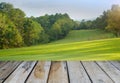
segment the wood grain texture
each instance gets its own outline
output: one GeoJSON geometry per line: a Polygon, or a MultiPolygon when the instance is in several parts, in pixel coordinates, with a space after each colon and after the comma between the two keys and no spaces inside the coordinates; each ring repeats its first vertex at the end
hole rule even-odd
{"type": "Polygon", "coordinates": [[[90,77],[93,83],[114,83],[101,69],[95,62],[82,62],[84,66],[90,77]]]}
{"type": "Polygon", "coordinates": [[[116,68],[120,70],[120,61],[110,61],[110,63],[114,65],[116,68]]]}
{"type": "Polygon", "coordinates": [[[6,79],[4,83],[24,83],[29,74],[33,68],[36,62],[28,61],[30,62],[25,62],[21,63],[19,67],[6,79]]]}
{"type": "Polygon", "coordinates": [[[111,78],[115,83],[120,83],[120,71],[116,68],[110,63],[106,61],[104,62],[97,62],[101,67],[111,78]]]}
{"type": "Polygon", "coordinates": [[[1,68],[10,61],[0,61],[0,68],[1,68]]]}
{"type": "Polygon", "coordinates": [[[49,76],[48,83],[68,83],[68,77],[67,73],[66,62],[52,62],[51,68],[49,76]]]}
{"type": "Polygon", "coordinates": [[[70,83],[91,83],[91,82],[84,69],[81,63],[79,62],[81,61],[67,61],[68,67],[69,76],[70,80],[70,83]]]}
{"type": "Polygon", "coordinates": [[[6,62],[1,65],[0,70],[0,82],[2,82],[7,78],[9,74],[15,70],[15,68],[22,62],[16,62],[12,61],[10,62],[6,62]]]}
{"type": "Polygon", "coordinates": [[[31,74],[26,83],[47,83],[48,76],[51,64],[51,62],[49,61],[39,61],[31,74]]]}
{"type": "Polygon", "coordinates": [[[47,61],[38,61],[40,62],[35,61],[27,61],[20,63],[22,62],[18,62],[10,61],[4,62],[0,61],[0,83],[120,83],[120,62],[116,61],[105,61],[99,62],[101,61],[93,62],[89,62],[71,61],[67,61],[67,63],[63,61],[53,61],[55,62],[47,61]],[[35,63],[37,62],[37,64],[35,63]]]}

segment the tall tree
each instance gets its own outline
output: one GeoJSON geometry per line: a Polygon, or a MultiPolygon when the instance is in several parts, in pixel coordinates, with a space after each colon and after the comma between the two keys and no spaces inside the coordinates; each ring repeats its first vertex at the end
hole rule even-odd
{"type": "Polygon", "coordinates": [[[1,2],[0,5],[0,12],[3,12],[5,13],[8,12],[6,13],[10,12],[11,9],[13,9],[13,5],[5,2],[1,2]]]}
{"type": "Polygon", "coordinates": [[[22,35],[23,22],[24,22],[25,17],[25,13],[21,10],[18,8],[14,8],[13,5],[8,3],[3,2],[1,3],[0,4],[0,12],[2,12],[6,13],[6,14],[8,17],[14,24],[21,34],[22,35]]]}
{"type": "Polygon", "coordinates": [[[0,13],[0,48],[5,48],[14,47],[18,47],[22,45],[23,43],[22,38],[20,34],[13,23],[8,19],[10,18],[6,18],[8,17],[3,13],[0,13]]]}
{"type": "Polygon", "coordinates": [[[39,42],[44,40],[42,39],[44,34],[44,31],[40,24],[28,18],[26,18],[26,20],[24,22],[24,27],[23,32],[24,30],[23,36],[25,44],[29,46],[32,45],[34,45],[39,43],[41,43],[39,42]]]}
{"type": "Polygon", "coordinates": [[[118,5],[113,5],[111,9],[112,10],[109,10],[107,22],[108,22],[108,24],[106,28],[108,30],[116,34],[116,36],[120,36],[120,22],[119,24],[120,20],[120,6],[118,5]]]}
{"type": "Polygon", "coordinates": [[[60,19],[55,22],[51,28],[50,33],[51,40],[55,40],[63,38],[67,35],[69,31],[73,29],[74,25],[74,23],[71,19],[65,18],[61,19],[60,19]]]}

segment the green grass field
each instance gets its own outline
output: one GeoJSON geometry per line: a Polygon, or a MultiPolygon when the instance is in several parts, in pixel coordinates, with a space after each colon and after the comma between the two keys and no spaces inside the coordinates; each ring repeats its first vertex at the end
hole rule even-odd
{"type": "Polygon", "coordinates": [[[61,40],[56,41],[48,44],[34,46],[28,47],[16,48],[12,49],[8,49],[0,50],[0,60],[56,60],[54,61],[63,60],[84,60],[82,61],[89,60],[120,60],[120,38],[115,38],[115,36],[113,34],[104,32],[105,31],[95,30],[74,30],[70,32],[67,37],[61,40]]]}

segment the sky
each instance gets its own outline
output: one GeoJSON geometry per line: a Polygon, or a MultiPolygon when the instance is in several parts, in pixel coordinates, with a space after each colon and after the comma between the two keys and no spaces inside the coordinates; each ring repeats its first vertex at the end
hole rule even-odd
{"type": "Polygon", "coordinates": [[[120,6],[120,0],[0,0],[0,2],[7,2],[13,4],[15,8],[19,8],[23,10],[28,17],[32,16],[36,17],[46,15],[44,14],[49,14],[49,15],[57,13],[65,13],[69,14],[70,17],[75,20],[80,20],[84,19],[88,20],[90,19],[94,19],[103,13],[103,11],[107,10],[111,8],[112,4],[119,4],[120,6]]]}

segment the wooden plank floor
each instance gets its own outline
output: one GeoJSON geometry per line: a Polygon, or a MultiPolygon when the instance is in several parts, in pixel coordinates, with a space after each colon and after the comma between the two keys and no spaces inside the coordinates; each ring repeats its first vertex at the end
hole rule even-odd
{"type": "Polygon", "coordinates": [[[120,83],[120,62],[116,61],[106,61],[100,62],[92,61],[94,62],[80,61],[51,61],[30,61],[18,62],[10,61],[4,62],[0,61],[0,83],[120,83]]]}

